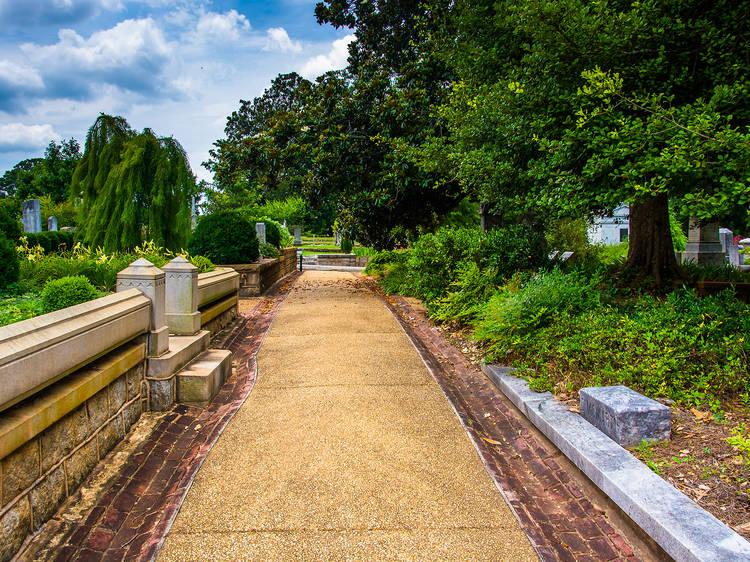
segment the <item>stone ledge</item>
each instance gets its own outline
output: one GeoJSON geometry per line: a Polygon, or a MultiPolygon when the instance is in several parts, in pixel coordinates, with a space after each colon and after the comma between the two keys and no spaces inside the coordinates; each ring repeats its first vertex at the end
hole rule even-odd
{"type": "Polygon", "coordinates": [[[29,401],[3,413],[0,423],[0,460],[19,447],[65,416],[130,369],[146,358],[145,343],[132,343],[92,364],[55,385],[46,389],[29,401]]]}
{"type": "Polygon", "coordinates": [[[511,375],[511,368],[483,364],[482,370],[488,377],[529,419],[548,438],[637,524],[671,556],[680,561],[705,561],[750,560],[750,543],[650,470],[633,456],[577,414],[571,412],[549,393],[536,393],[529,389],[527,382],[511,375]]]}
{"type": "Polygon", "coordinates": [[[221,267],[213,271],[199,274],[198,277],[198,306],[200,307],[225,296],[232,293],[236,293],[239,288],[239,274],[231,268],[221,267]]]}
{"type": "Polygon", "coordinates": [[[237,306],[239,299],[237,295],[231,295],[219,301],[215,301],[200,311],[200,322],[201,328],[223,313],[232,308],[237,306]]]}

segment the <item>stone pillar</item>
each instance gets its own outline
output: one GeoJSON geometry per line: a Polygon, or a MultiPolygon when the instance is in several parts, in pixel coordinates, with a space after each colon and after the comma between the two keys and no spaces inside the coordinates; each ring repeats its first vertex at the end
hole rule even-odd
{"type": "Polygon", "coordinates": [[[50,216],[47,221],[47,226],[48,231],[58,231],[58,221],[56,217],[54,216],[50,216]]]}
{"type": "Polygon", "coordinates": [[[129,267],[117,274],[117,292],[137,288],[147,296],[152,302],[150,328],[148,336],[148,356],[153,357],[159,357],[169,351],[169,330],[166,324],[165,311],[165,274],[146,259],[140,258],[132,263],[129,267]]]}
{"type": "Polygon", "coordinates": [[[293,227],[294,239],[294,246],[298,246],[302,245],[302,241],[301,237],[302,233],[302,230],[300,226],[295,226],[293,227]]]}
{"type": "Polygon", "coordinates": [[[709,222],[701,221],[695,217],[691,217],[689,227],[688,240],[685,250],[682,255],[682,263],[692,262],[699,265],[722,265],[726,263],[725,255],[723,251],[719,237],[719,228],[717,222],[709,222]]]}
{"type": "Polygon", "coordinates": [[[266,236],[265,223],[261,222],[257,222],[255,225],[256,233],[260,245],[266,243],[266,236]]]}
{"type": "Polygon", "coordinates": [[[31,199],[23,202],[23,220],[24,232],[33,233],[37,233],[42,231],[40,201],[37,199],[31,199]]]}
{"type": "Polygon", "coordinates": [[[198,310],[198,269],[183,257],[178,256],[161,268],[165,275],[166,289],[166,297],[165,308],[167,325],[171,334],[184,335],[191,335],[197,333],[201,326],[201,316],[198,310]]]}

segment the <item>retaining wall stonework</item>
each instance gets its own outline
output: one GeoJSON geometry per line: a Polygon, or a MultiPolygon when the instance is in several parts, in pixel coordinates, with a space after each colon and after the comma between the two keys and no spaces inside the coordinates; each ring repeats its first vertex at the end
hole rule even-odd
{"type": "Polygon", "coordinates": [[[0,459],[0,562],[10,560],[28,536],[37,531],[52,516],[63,501],[75,492],[96,465],[122,439],[147,407],[145,376],[145,344],[137,343],[103,357],[35,395],[33,399],[22,402],[7,410],[0,421],[0,445],[18,441],[17,432],[39,431],[0,459]],[[88,394],[92,395],[40,431],[47,421],[53,419],[79,398],[88,394]]]}
{"type": "Polygon", "coordinates": [[[296,270],[297,264],[297,251],[295,247],[280,249],[280,258],[270,259],[262,259],[257,262],[248,264],[235,264],[223,265],[219,267],[234,269],[240,276],[240,283],[239,296],[244,297],[261,295],[276,282],[296,270]]]}
{"type": "Polygon", "coordinates": [[[319,254],[317,257],[317,264],[323,266],[333,266],[356,267],[365,267],[367,264],[370,258],[369,256],[357,256],[353,254],[337,254],[327,255],[319,254]]]}

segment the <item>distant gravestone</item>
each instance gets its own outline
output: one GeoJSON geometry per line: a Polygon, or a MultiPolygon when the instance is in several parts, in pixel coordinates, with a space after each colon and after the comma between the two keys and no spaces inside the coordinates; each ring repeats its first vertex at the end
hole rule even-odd
{"type": "Polygon", "coordinates": [[[53,216],[50,216],[47,221],[47,226],[48,231],[58,231],[58,222],[57,217],[53,216]]]}
{"type": "Polygon", "coordinates": [[[701,221],[695,217],[691,217],[689,226],[688,241],[682,256],[683,263],[687,263],[692,262],[698,265],[722,265],[726,263],[725,253],[722,249],[722,245],[719,238],[719,230],[718,223],[701,221]]]}
{"type": "Polygon", "coordinates": [[[37,199],[31,199],[23,202],[23,220],[24,232],[31,233],[37,233],[42,231],[41,214],[40,201],[37,199]]]}
{"type": "Polygon", "coordinates": [[[261,222],[257,222],[255,225],[257,238],[258,238],[259,244],[266,244],[266,232],[265,227],[266,227],[265,223],[261,222]]]}
{"type": "Polygon", "coordinates": [[[302,231],[301,227],[297,226],[296,225],[293,229],[294,237],[294,245],[302,245],[302,238],[301,240],[302,231]]]}
{"type": "Polygon", "coordinates": [[[724,228],[719,228],[719,239],[722,247],[722,251],[727,255],[729,249],[733,244],[734,235],[732,231],[728,229],[724,228]]]}
{"type": "Polygon", "coordinates": [[[559,259],[562,261],[568,261],[574,254],[574,252],[572,251],[565,251],[567,252],[563,252],[559,259]]]}
{"type": "Polygon", "coordinates": [[[335,234],[335,245],[339,247],[341,246],[342,237],[340,232],[336,231],[335,234]]]}

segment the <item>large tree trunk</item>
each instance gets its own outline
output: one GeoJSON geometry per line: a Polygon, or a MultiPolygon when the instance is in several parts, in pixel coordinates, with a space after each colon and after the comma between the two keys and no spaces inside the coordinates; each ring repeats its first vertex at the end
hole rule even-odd
{"type": "Polygon", "coordinates": [[[630,204],[630,218],[629,249],[626,267],[634,271],[637,277],[651,276],[658,286],[679,274],[674,252],[669,221],[668,200],[667,195],[658,195],[642,202],[635,202],[630,204]]]}

